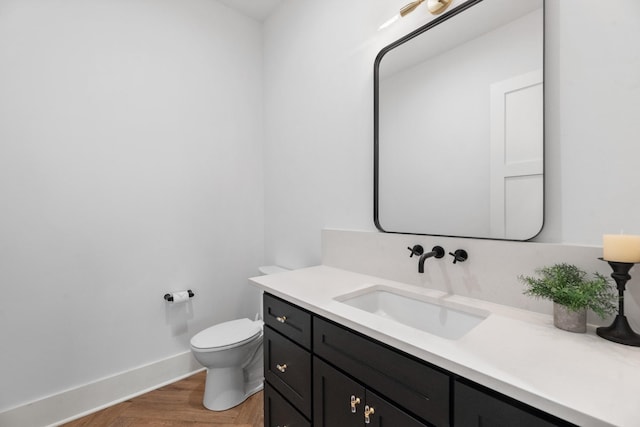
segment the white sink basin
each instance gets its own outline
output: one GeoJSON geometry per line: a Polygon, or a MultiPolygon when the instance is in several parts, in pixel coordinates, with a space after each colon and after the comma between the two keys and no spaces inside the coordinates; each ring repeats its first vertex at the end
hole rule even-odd
{"type": "Polygon", "coordinates": [[[490,313],[483,310],[440,301],[423,295],[414,294],[380,286],[374,286],[370,288],[349,294],[336,297],[336,300],[353,307],[388,319],[395,322],[445,338],[454,340],[462,337],[485,319],[490,313]]]}

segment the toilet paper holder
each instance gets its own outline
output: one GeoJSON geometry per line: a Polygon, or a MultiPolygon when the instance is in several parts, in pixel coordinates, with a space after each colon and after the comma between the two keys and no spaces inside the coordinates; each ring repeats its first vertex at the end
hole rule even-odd
{"type": "MultiPolygon", "coordinates": [[[[173,302],[174,300],[173,294],[167,293],[164,295],[164,299],[169,302],[173,302]]],[[[191,298],[195,296],[194,292],[193,291],[189,289],[190,290],[187,290],[189,298],[191,298]]]]}

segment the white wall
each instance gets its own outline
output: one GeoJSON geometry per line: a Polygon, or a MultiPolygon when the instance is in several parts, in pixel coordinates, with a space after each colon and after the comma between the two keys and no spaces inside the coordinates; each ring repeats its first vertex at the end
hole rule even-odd
{"type": "Polygon", "coordinates": [[[373,132],[372,123],[373,59],[383,44],[375,37],[377,27],[398,10],[386,0],[341,0],[301,1],[285,0],[275,14],[267,19],[264,30],[265,68],[265,193],[266,254],[268,261],[289,267],[307,266],[320,263],[320,229],[326,226],[343,228],[372,229],[372,144],[373,132]]]}
{"type": "Polygon", "coordinates": [[[187,351],[190,337],[199,330],[221,320],[256,314],[258,293],[248,286],[246,278],[255,275],[263,257],[262,130],[262,48],[260,24],[210,0],[1,0],[0,5],[0,297],[1,350],[0,355],[0,411],[54,393],[187,351]],[[188,304],[172,307],[163,301],[165,291],[193,288],[197,296],[188,304]]]}
{"type": "MultiPolygon", "coordinates": [[[[320,2],[288,0],[265,24],[266,89],[266,255],[269,260],[295,267],[320,263],[319,229],[323,227],[372,230],[372,100],[373,60],[381,48],[430,19],[423,7],[381,32],[377,27],[406,2],[402,1],[330,0],[320,2]]],[[[547,208],[545,228],[537,241],[600,245],[602,233],[623,231],[640,235],[640,202],[636,196],[640,191],[640,119],[640,62],[636,42],[640,37],[640,1],[623,0],[606,9],[596,0],[546,0],[546,148],[547,208]]]]}
{"type": "Polygon", "coordinates": [[[548,42],[547,61],[547,138],[553,149],[555,168],[551,178],[554,193],[550,202],[556,206],[553,217],[561,217],[562,242],[600,244],[602,233],[618,233],[621,229],[630,234],[640,234],[640,106],[640,57],[637,42],[640,38],[640,2],[632,0],[617,1],[612,8],[604,8],[597,0],[548,0],[549,6],[547,25],[548,42]]]}

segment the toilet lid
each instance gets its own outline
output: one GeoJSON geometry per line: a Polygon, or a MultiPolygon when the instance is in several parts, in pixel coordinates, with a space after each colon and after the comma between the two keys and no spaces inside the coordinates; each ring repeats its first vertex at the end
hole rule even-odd
{"type": "Polygon", "coordinates": [[[262,330],[262,322],[254,321],[244,318],[221,323],[208,328],[196,334],[191,340],[191,346],[204,349],[230,346],[234,344],[240,344],[260,334],[262,330]]]}

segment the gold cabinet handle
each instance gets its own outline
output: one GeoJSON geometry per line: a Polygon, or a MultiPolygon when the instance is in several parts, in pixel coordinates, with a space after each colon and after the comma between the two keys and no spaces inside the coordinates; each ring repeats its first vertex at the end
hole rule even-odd
{"type": "Polygon", "coordinates": [[[285,316],[278,316],[277,315],[276,320],[281,323],[285,323],[287,319],[287,317],[285,316]]]}
{"type": "Polygon", "coordinates": [[[281,364],[283,365],[277,364],[276,363],[276,367],[280,372],[284,373],[285,372],[287,368],[287,364],[281,364]]]}
{"type": "Polygon", "coordinates": [[[356,407],[357,405],[361,403],[360,398],[356,397],[355,395],[351,395],[350,400],[351,413],[356,413],[357,408],[356,407]]]}
{"type": "Polygon", "coordinates": [[[375,412],[374,408],[369,406],[370,405],[365,405],[364,412],[365,425],[370,423],[370,415],[373,415],[375,412]]]}

